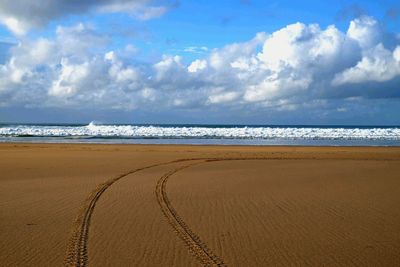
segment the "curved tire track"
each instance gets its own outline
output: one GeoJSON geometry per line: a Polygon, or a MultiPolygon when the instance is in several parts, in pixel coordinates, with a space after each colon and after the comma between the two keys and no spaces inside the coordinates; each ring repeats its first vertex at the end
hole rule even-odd
{"type": "MultiPolygon", "coordinates": [[[[281,159],[279,158],[248,157],[244,158],[236,157],[234,158],[194,158],[182,159],[146,166],[133,170],[110,179],[101,184],[90,194],[81,207],[73,225],[64,261],[64,266],[87,266],[88,262],[88,251],[87,246],[89,235],[90,221],[95,208],[96,204],[104,192],[113,184],[119,180],[129,175],[146,169],[175,163],[191,161],[199,161],[206,162],[232,160],[262,160],[281,159]]],[[[170,222],[174,229],[179,232],[175,227],[176,226],[182,231],[181,238],[186,242],[190,243],[189,249],[194,252],[196,256],[200,255],[198,258],[203,262],[209,263],[213,266],[223,266],[224,264],[218,257],[211,252],[180,218],[169,202],[165,192],[165,186],[166,182],[171,175],[182,169],[192,165],[186,165],[186,166],[176,169],[162,176],[157,185],[162,190],[157,195],[160,205],[165,205],[165,209],[161,206],[163,212],[167,218],[172,214],[170,222]],[[161,198],[159,200],[159,194],[161,198]]]]}
{"type": "Polygon", "coordinates": [[[166,193],[166,185],[169,177],[178,172],[182,170],[191,166],[196,165],[194,164],[186,165],[175,169],[163,175],[158,181],[155,192],[157,197],[158,202],[163,213],[166,218],[177,234],[184,242],[192,254],[205,266],[226,266],[223,261],[208,248],[205,243],[202,242],[198,236],[194,233],[192,231],[181,218],[171,204],[166,193]]]}
{"type": "Polygon", "coordinates": [[[188,161],[201,160],[205,158],[193,158],[191,159],[183,159],[151,165],[133,170],[108,180],[98,186],[88,197],[83,204],[73,225],[71,236],[68,244],[64,262],[64,266],[87,266],[88,260],[88,255],[87,246],[89,235],[89,230],[91,218],[96,205],[102,194],[113,184],[119,180],[131,174],[147,169],[159,166],[181,162],[188,161]]]}

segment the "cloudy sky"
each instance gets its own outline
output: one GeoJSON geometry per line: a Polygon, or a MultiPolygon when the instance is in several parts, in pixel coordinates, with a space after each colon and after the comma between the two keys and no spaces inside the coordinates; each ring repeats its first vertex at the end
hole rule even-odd
{"type": "Polygon", "coordinates": [[[0,122],[63,122],[152,123],[331,124],[400,125],[400,4],[395,1],[275,1],[237,0],[213,1],[89,0],[85,1],[71,0],[0,0],[0,122]]]}

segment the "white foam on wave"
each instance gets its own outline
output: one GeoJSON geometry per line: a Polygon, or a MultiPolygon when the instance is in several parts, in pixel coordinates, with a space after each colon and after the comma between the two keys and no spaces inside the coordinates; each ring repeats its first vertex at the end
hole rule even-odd
{"type": "Polygon", "coordinates": [[[325,140],[367,140],[371,139],[376,140],[400,140],[400,128],[338,128],[284,127],[207,127],[195,126],[191,127],[151,126],[117,125],[98,125],[93,122],[85,126],[44,126],[24,125],[8,126],[0,127],[0,136],[4,137],[9,136],[20,136],[73,137],[89,137],[132,138],[215,138],[238,139],[283,139],[300,140],[304,139],[325,140]]]}

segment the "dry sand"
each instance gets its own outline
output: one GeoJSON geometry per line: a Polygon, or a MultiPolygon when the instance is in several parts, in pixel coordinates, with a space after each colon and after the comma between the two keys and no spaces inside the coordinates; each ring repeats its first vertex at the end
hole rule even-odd
{"type": "Polygon", "coordinates": [[[124,145],[0,144],[0,266],[7,266],[197,266],[208,265],[249,266],[286,266],[291,265],[324,266],[400,266],[400,148],[290,147],[196,146],[124,145]]]}

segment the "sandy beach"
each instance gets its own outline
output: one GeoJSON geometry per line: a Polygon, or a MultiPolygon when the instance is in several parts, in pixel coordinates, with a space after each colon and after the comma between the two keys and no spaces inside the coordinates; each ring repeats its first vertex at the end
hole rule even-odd
{"type": "Polygon", "coordinates": [[[400,147],[286,147],[148,145],[22,144],[2,143],[0,147],[0,262],[2,266],[250,266],[287,266],[292,265],[323,266],[400,266],[400,147]]]}

